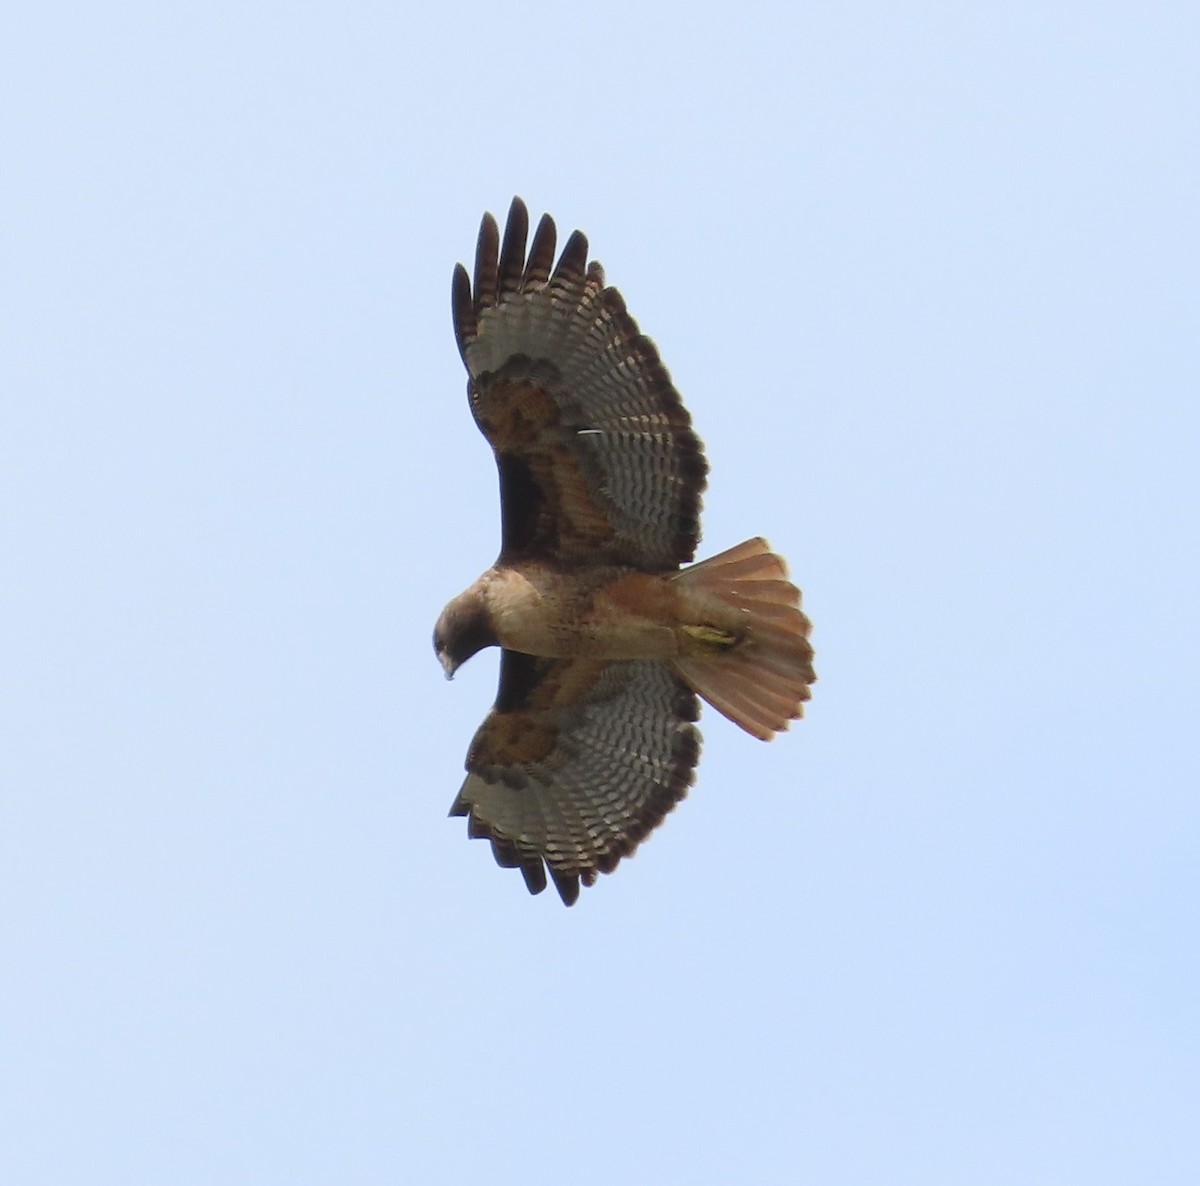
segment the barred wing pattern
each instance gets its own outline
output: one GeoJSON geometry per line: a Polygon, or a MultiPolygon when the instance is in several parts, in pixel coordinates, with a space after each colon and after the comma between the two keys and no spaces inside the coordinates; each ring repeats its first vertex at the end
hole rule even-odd
{"type": "Polygon", "coordinates": [[[553,270],[557,228],[549,215],[542,217],[525,258],[529,212],[518,197],[511,205],[502,246],[495,218],[485,215],[480,229],[473,284],[461,264],[455,270],[451,300],[457,343],[469,376],[468,394],[475,420],[495,451],[500,475],[503,535],[501,562],[548,557],[563,565],[604,562],[666,572],[692,559],[699,539],[699,514],[707,470],[702,445],[652,341],[641,334],[617,290],[606,286],[601,265],[587,260],[588,241],[578,230],[570,236],[553,270]]]}
{"type": "Polygon", "coordinates": [[[693,724],[700,710],[695,694],[663,663],[647,660],[608,663],[586,660],[546,660],[504,650],[497,703],[476,734],[467,758],[468,776],[449,814],[469,817],[469,836],[489,838],[499,865],[519,868],[531,893],[546,888],[546,869],[565,904],[574,904],[582,883],[588,886],[630,854],[688,792],[699,757],[700,734],[693,724]]]}

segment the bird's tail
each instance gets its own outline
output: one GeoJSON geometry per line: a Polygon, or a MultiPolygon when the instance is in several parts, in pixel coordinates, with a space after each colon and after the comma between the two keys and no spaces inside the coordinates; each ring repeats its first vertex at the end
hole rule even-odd
{"type": "Polygon", "coordinates": [[[755,737],[768,740],[803,714],[803,702],[811,698],[810,686],[816,679],[812,664],[813,651],[808,639],[810,623],[800,608],[801,593],[787,578],[786,563],[771,551],[765,539],[755,538],[679,572],[673,580],[737,613],[731,616],[722,613],[719,624],[683,627],[695,645],[673,662],[683,679],[714,708],[755,737]]]}

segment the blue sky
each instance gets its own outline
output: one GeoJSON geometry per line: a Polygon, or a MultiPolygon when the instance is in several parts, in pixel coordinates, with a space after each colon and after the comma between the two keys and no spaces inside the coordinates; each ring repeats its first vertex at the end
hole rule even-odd
{"type": "Polygon", "coordinates": [[[54,1183],[641,1182],[1094,1184],[1200,1181],[1198,629],[1200,167],[1197,162],[1199,12],[1191,3],[740,5],[709,17],[683,5],[528,6],[11,4],[0,18],[0,1050],[0,1144],[7,1182],[54,1183]],[[503,212],[513,194],[583,230],[683,391],[711,459],[703,553],[764,533],[788,559],[814,621],[820,681],[807,719],[768,747],[707,712],[700,783],[658,834],[570,911],[525,889],[447,816],[470,737],[494,695],[496,658],[482,655],[446,685],[428,642],[435,614],[495,556],[499,518],[491,454],[469,418],[449,317],[450,268],[470,256],[481,211],[503,212]]]}

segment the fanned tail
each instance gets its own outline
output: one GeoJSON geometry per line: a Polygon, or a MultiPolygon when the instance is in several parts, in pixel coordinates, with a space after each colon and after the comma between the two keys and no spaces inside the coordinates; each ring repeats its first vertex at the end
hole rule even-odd
{"type": "Polygon", "coordinates": [[[813,651],[808,639],[810,623],[800,608],[801,592],[789,581],[785,561],[771,551],[766,540],[757,537],[679,572],[673,579],[739,613],[732,619],[690,631],[696,643],[695,652],[675,659],[675,667],[688,684],[713,707],[756,738],[769,740],[803,714],[803,703],[811,698],[810,686],[816,679],[812,664],[813,651]],[[737,622],[737,632],[723,628],[730,622],[737,622]]]}

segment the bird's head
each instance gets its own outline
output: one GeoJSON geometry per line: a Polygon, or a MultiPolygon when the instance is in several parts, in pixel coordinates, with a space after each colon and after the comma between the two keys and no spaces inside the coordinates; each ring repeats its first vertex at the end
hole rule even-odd
{"type": "Polygon", "coordinates": [[[434,649],[441,663],[447,679],[451,679],[460,665],[484,648],[499,642],[484,599],[476,585],[448,603],[438,620],[433,635],[434,649]]]}

